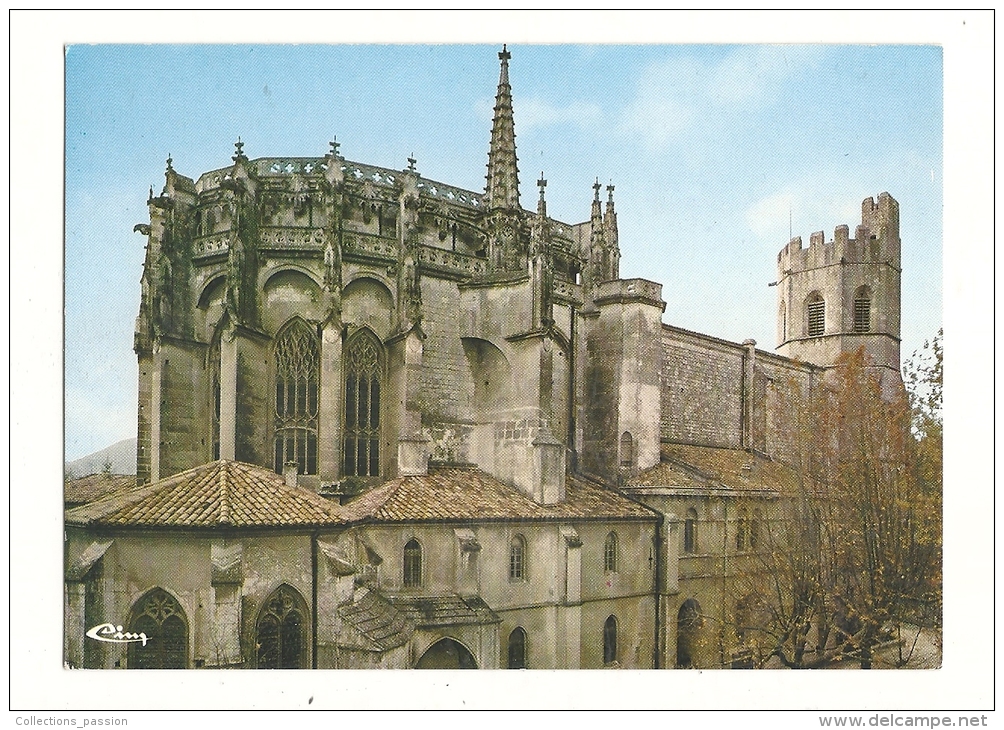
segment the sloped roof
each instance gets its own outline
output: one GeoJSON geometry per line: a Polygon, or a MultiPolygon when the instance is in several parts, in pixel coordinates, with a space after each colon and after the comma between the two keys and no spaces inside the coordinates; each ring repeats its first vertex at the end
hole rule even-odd
{"type": "Polygon", "coordinates": [[[355,595],[355,600],[338,608],[339,615],[365,639],[369,649],[379,651],[385,651],[402,645],[409,640],[414,631],[414,624],[407,619],[405,612],[399,610],[375,590],[361,588],[355,595]]]}
{"type": "Polygon", "coordinates": [[[341,512],[348,521],[400,522],[454,520],[473,521],[504,520],[655,519],[655,514],[647,508],[615,492],[570,476],[566,480],[566,500],[549,506],[538,504],[518,490],[473,467],[451,466],[430,469],[429,474],[400,477],[370,490],[342,507],[341,512]]]}
{"type": "Polygon", "coordinates": [[[66,512],[66,523],[78,525],[205,528],[214,527],[263,527],[329,525],[345,523],[336,505],[306,489],[289,487],[281,476],[268,469],[240,462],[221,460],[203,465],[139,488],[117,493],[66,512]]]}
{"type": "Polygon", "coordinates": [[[77,555],[69,561],[65,572],[66,580],[73,581],[80,581],[84,579],[98,560],[100,560],[112,544],[112,541],[104,542],[92,542],[77,555]]]}
{"type": "Polygon", "coordinates": [[[64,504],[68,506],[74,506],[88,503],[119,492],[135,488],[137,483],[135,475],[96,473],[64,482],[64,504]]]}
{"type": "Polygon", "coordinates": [[[476,624],[488,624],[501,623],[501,618],[493,612],[486,602],[478,596],[464,597],[452,595],[448,596],[414,597],[395,596],[389,598],[395,607],[402,611],[416,627],[434,627],[476,624]]]}
{"type": "Polygon", "coordinates": [[[669,487],[684,490],[726,490],[734,492],[791,493],[798,489],[801,479],[797,471],[787,465],[754,452],[744,450],[679,444],[663,444],[661,451],[661,463],[629,479],[626,489],[630,491],[647,487],[669,487]]]}

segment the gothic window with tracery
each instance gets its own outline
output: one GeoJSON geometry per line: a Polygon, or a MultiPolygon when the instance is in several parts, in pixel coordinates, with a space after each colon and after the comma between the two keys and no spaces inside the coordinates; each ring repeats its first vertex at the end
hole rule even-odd
{"type": "Polygon", "coordinates": [[[371,331],[363,329],[351,337],[347,344],[345,352],[345,431],[343,461],[344,476],[378,476],[380,472],[380,402],[383,367],[383,353],[381,343],[371,331]]]}
{"type": "Polygon", "coordinates": [[[316,335],[303,320],[294,320],[278,337],[275,348],[275,364],[276,370],[274,468],[280,474],[286,462],[296,462],[299,474],[317,474],[318,399],[320,350],[316,335]]]}
{"type": "Polygon", "coordinates": [[[299,669],[304,667],[306,656],[306,643],[304,639],[307,622],[302,599],[296,591],[288,586],[282,585],[265,601],[257,620],[255,645],[257,660],[256,666],[260,669],[299,669]]]}
{"type": "Polygon", "coordinates": [[[147,638],[146,642],[130,642],[128,652],[128,667],[135,669],[184,669],[187,664],[188,630],[184,612],[177,600],[163,589],[158,588],[150,591],[135,604],[129,631],[135,634],[144,634],[147,638]]]}

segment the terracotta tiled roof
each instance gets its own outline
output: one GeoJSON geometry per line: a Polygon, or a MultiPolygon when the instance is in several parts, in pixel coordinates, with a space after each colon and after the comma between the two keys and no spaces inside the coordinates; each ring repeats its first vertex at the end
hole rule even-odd
{"type": "Polygon", "coordinates": [[[344,523],[336,505],[308,490],[288,487],[281,476],[268,469],[239,462],[222,460],[203,465],[145,486],[117,494],[67,511],[66,524],[105,526],[186,527],[257,527],[331,525],[344,523]]]}
{"type": "Polygon", "coordinates": [[[470,521],[495,520],[655,519],[655,512],[615,492],[572,477],[566,479],[566,501],[551,505],[538,504],[518,490],[475,468],[451,466],[431,469],[428,475],[406,476],[388,482],[373,489],[341,507],[342,514],[351,521],[376,521],[387,522],[457,520],[470,521]]]}
{"type": "Polygon", "coordinates": [[[789,493],[798,490],[800,479],[798,472],[785,464],[745,450],[675,444],[662,444],[661,463],[629,480],[626,486],[627,491],[649,487],[667,487],[698,490],[724,490],[744,492],[789,493]]]}
{"type": "Polygon", "coordinates": [[[137,484],[136,475],[128,475],[97,473],[64,482],[64,504],[69,507],[88,503],[119,492],[135,488],[137,484]]]}
{"type": "Polygon", "coordinates": [[[463,597],[453,595],[449,596],[417,597],[406,597],[394,596],[388,598],[394,606],[402,611],[416,627],[433,627],[475,624],[486,624],[501,623],[501,618],[495,614],[484,600],[477,596],[463,597]]]}

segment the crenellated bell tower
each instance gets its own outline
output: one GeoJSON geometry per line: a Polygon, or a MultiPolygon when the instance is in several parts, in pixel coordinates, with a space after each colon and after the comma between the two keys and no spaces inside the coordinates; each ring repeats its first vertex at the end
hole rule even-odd
{"type": "Polygon", "coordinates": [[[777,350],[779,354],[825,367],[834,365],[840,355],[863,347],[872,366],[882,369],[895,380],[900,380],[900,286],[901,278],[899,222],[899,204],[889,193],[883,192],[875,199],[868,197],[862,203],[861,221],[851,239],[847,225],[836,226],[832,240],[827,242],[822,231],[811,234],[809,248],[802,248],[802,238],[796,236],[778,253],[778,291],[777,350]]]}

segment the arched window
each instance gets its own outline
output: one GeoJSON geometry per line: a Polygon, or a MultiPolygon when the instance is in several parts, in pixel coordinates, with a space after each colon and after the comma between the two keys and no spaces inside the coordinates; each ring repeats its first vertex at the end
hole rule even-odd
{"type": "Polygon", "coordinates": [[[129,630],[135,634],[146,634],[147,642],[130,642],[128,652],[128,667],[136,669],[184,669],[187,665],[188,643],[188,627],[184,612],[177,600],[163,589],[157,588],[148,592],[134,605],[129,630]]]}
{"type": "Polygon", "coordinates": [[[697,520],[698,516],[695,509],[691,508],[687,510],[684,526],[684,552],[689,553],[697,553],[698,547],[697,520]]]}
{"type": "Polygon", "coordinates": [[[297,669],[304,668],[306,660],[306,640],[307,616],[304,602],[299,593],[289,586],[284,585],[275,590],[262,606],[256,625],[256,634],[257,668],[262,669],[297,669]]]}
{"type": "Polygon", "coordinates": [[[866,286],[860,286],[855,293],[853,305],[853,331],[857,333],[866,333],[871,331],[871,301],[872,297],[870,289],[866,286]]]}
{"type": "Polygon", "coordinates": [[[210,389],[210,405],[212,424],[212,460],[220,460],[221,385],[220,362],[221,356],[220,335],[218,331],[211,341],[208,357],[208,366],[210,389]]]}
{"type": "Polygon", "coordinates": [[[509,579],[512,581],[521,581],[526,579],[526,543],[524,539],[521,535],[517,535],[512,538],[510,546],[509,565],[509,579]]]}
{"type": "Polygon", "coordinates": [[[633,467],[635,462],[634,447],[634,440],[630,432],[626,431],[622,433],[620,440],[620,465],[623,467],[633,467]]]}
{"type": "Polygon", "coordinates": [[[700,645],[700,634],[703,623],[700,604],[692,598],[684,601],[678,613],[677,626],[677,649],[676,666],[682,668],[689,668],[694,666],[695,655],[700,645]]]}
{"type": "Polygon", "coordinates": [[[380,417],[381,387],[383,368],[383,351],[381,343],[373,333],[366,329],[362,329],[352,336],[347,343],[345,350],[345,430],[343,462],[345,476],[378,476],[380,472],[380,417]]]}
{"type": "Polygon", "coordinates": [[[282,473],[286,462],[296,462],[299,474],[317,474],[318,403],[320,350],[316,335],[303,320],[295,319],[278,336],[275,347],[275,367],[276,371],[274,467],[277,473],[282,473]]]}
{"type": "Polygon", "coordinates": [[[737,524],[736,539],[736,551],[742,551],[746,549],[747,535],[747,512],[745,508],[741,508],[738,513],[736,524],[737,524]]]}
{"type": "Polygon", "coordinates": [[[603,631],[603,661],[604,665],[608,665],[617,660],[617,622],[615,617],[612,615],[605,620],[603,631]]]}
{"type": "Polygon", "coordinates": [[[618,538],[616,532],[610,532],[606,539],[604,547],[604,572],[617,572],[618,568],[618,538]]]}
{"type": "Polygon", "coordinates": [[[422,585],[422,549],[417,540],[413,538],[404,546],[403,563],[403,582],[405,587],[418,587],[422,585]]]}
{"type": "Polygon", "coordinates": [[[823,298],[819,292],[814,292],[809,295],[806,303],[807,313],[807,335],[810,337],[822,336],[825,331],[825,303],[823,298]]]}
{"type": "Polygon", "coordinates": [[[758,546],[760,534],[760,524],[762,515],[760,509],[755,509],[749,527],[749,545],[750,549],[754,549],[758,546]]]}
{"type": "Polygon", "coordinates": [[[526,659],[526,642],[527,638],[525,629],[518,627],[510,633],[508,640],[508,669],[523,669],[527,668],[526,659]]]}

